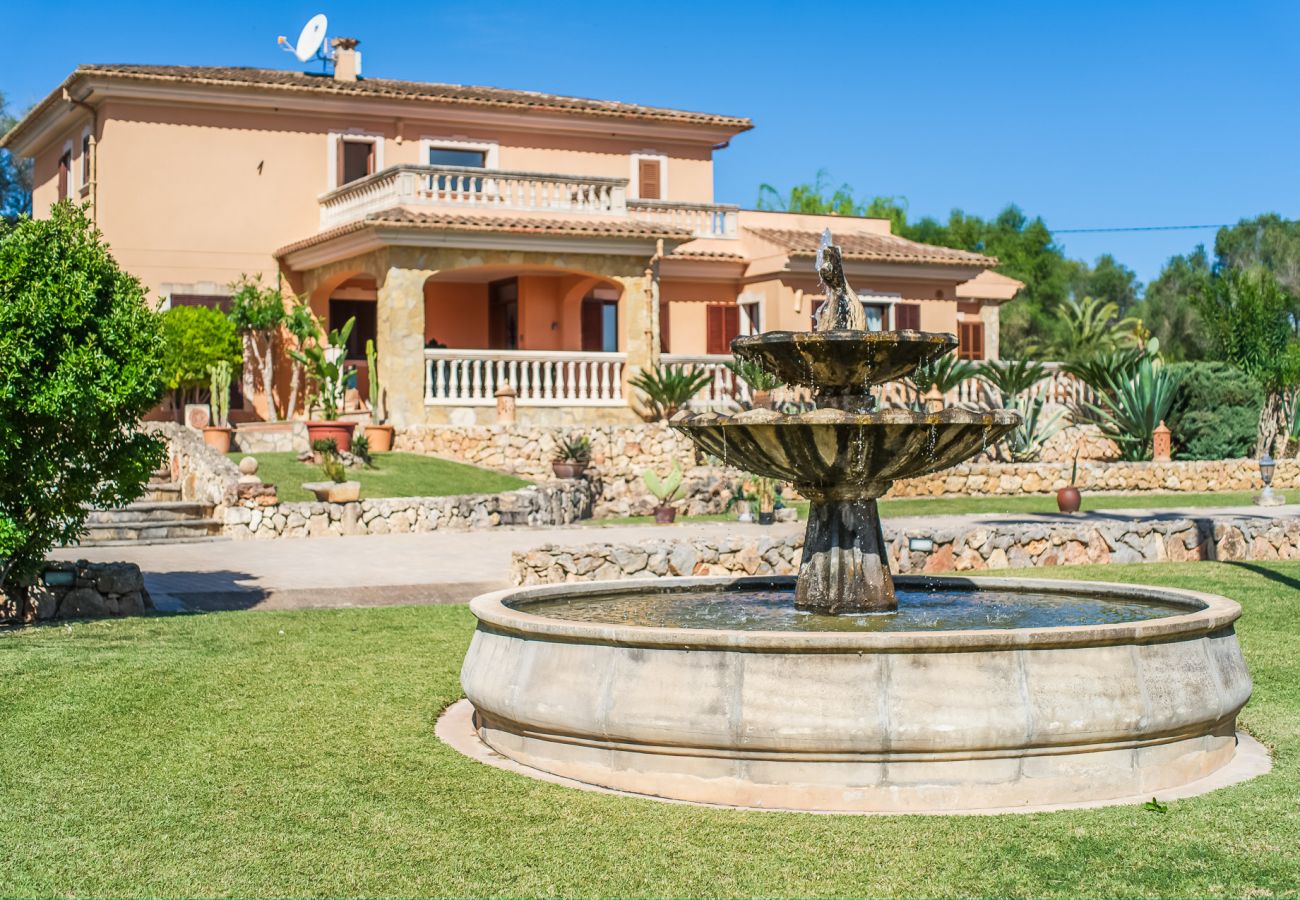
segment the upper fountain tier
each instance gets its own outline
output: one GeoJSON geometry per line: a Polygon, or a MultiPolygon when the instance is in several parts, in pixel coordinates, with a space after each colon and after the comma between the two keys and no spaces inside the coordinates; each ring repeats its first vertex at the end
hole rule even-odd
{"type": "Polygon", "coordinates": [[[841,329],[810,332],[775,331],[733,340],[732,350],[738,356],[756,363],[786,383],[809,386],[819,395],[866,394],[871,386],[906,377],[917,368],[941,357],[956,347],[956,340],[952,335],[907,331],[887,332],[841,329]]]}

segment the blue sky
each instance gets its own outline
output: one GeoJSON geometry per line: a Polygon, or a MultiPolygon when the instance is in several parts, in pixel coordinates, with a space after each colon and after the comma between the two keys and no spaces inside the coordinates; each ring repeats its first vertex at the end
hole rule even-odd
{"type": "MultiPolygon", "coordinates": [[[[14,4],[6,11],[6,62],[0,88],[19,109],[43,97],[79,62],[130,62],[288,66],[296,60],[276,49],[276,34],[294,34],[314,11],[330,16],[330,33],[361,37],[366,75],[515,87],[751,116],[757,127],[716,156],[717,199],[752,206],[761,182],[787,187],[824,169],[859,193],[906,196],[911,214],[944,216],[954,207],[989,216],[1012,200],[1057,228],[1226,223],[1264,211],[1300,216],[1300,117],[1295,113],[1300,66],[1300,3],[903,3],[802,4],[751,2],[564,3],[450,0],[375,3],[313,2],[64,3],[55,17],[44,3],[14,4]]],[[[1069,255],[1089,259],[1109,250],[1148,281],[1168,256],[1213,239],[1213,230],[1060,236],[1069,255]]]]}

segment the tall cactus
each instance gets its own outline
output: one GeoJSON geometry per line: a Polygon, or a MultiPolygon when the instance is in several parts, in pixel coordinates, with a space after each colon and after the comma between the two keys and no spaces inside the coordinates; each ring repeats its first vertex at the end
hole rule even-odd
{"type": "Polygon", "coordinates": [[[365,350],[368,367],[370,412],[372,420],[375,424],[383,424],[384,418],[381,409],[381,390],[377,360],[377,354],[373,340],[367,339],[365,350]]]}
{"type": "Polygon", "coordinates": [[[219,427],[227,427],[230,402],[230,391],[232,375],[232,367],[230,362],[224,360],[207,367],[210,381],[210,408],[213,425],[219,427]]]}

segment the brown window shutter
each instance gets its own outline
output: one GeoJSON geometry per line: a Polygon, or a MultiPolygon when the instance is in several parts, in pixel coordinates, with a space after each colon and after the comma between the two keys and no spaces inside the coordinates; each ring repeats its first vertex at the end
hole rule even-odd
{"type": "Polygon", "coordinates": [[[725,347],[722,353],[731,353],[730,344],[733,339],[739,336],[740,332],[740,311],[739,306],[724,306],[725,326],[726,331],[725,338],[725,347]]]}
{"type": "Polygon", "coordinates": [[[70,167],[71,163],[70,153],[65,153],[59,158],[58,169],[58,198],[60,201],[68,199],[70,167]]]}
{"type": "Polygon", "coordinates": [[[900,303],[894,305],[894,329],[899,330],[920,330],[920,305],[911,303],[900,303]]]}
{"type": "Polygon", "coordinates": [[[711,305],[707,308],[707,322],[706,353],[711,354],[721,354],[726,352],[725,328],[724,313],[726,307],[711,305]]]}
{"type": "Polygon", "coordinates": [[[659,306],[659,319],[660,353],[669,353],[669,334],[670,304],[666,302],[661,302],[659,306]]]}
{"type": "Polygon", "coordinates": [[[90,174],[91,170],[90,163],[90,137],[88,134],[83,136],[81,144],[81,178],[83,187],[90,183],[90,174]]]}
{"type": "Polygon", "coordinates": [[[336,187],[342,187],[345,183],[345,149],[346,143],[341,137],[336,139],[336,187]]]}
{"type": "Polygon", "coordinates": [[[376,145],[373,141],[367,145],[366,166],[366,174],[370,175],[375,173],[376,155],[376,145]]]}
{"type": "Polygon", "coordinates": [[[581,307],[581,334],[582,350],[589,352],[598,352],[602,350],[603,344],[602,311],[603,304],[598,301],[586,300],[581,307]]]}
{"type": "Polygon", "coordinates": [[[660,159],[640,159],[638,171],[638,194],[640,199],[662,199],[660,159]]]}
{"type": "Polygon", "coordinates": [[[984,360],[984,326],[982,322],[959,322],[959,343],[958,354],[960,359],[975,361],[984,360]]]}

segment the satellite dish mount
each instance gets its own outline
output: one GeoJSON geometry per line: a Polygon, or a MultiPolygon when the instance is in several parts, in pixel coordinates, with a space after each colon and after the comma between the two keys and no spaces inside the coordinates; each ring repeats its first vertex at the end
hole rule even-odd
{"type": "Polygon", "coordinates": [[[296,42],[291,46],[286,36],[279,36],[278,43],[285,51],[294,54],[300,62],[307,62],[314,59],[321,61],[323,67],[333,62],[333,58],[326,48],[328,44],[326,37],[327,19],[324,14],[316,14],[304,26],[296,42]]]}

